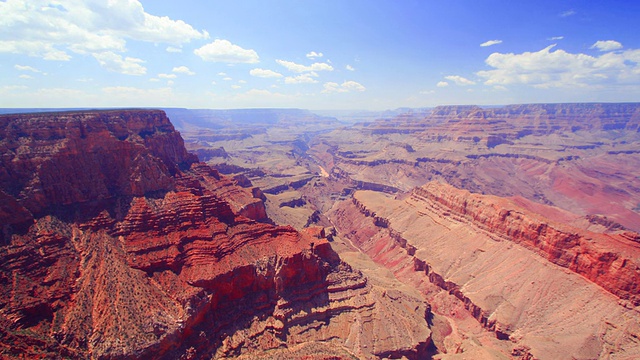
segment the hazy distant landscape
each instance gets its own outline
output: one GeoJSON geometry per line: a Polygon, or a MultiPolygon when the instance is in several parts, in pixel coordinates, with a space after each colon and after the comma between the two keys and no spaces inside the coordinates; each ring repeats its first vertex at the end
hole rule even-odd
{"type": "Polygon", "coordinates": [[[123,0],[37,1],[0,1],[0,293],[0,359],[444,359],[640,359],[640,37],[634,32],[640,19],[640,4],[626,1],[575,3],[548,1],[447,2],[279,1],[224,2],[123,0]]]}

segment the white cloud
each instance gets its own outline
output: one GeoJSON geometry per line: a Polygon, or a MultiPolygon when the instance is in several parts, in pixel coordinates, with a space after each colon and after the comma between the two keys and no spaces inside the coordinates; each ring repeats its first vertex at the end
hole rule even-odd
{"type": "Polygon", "coordinates": [[[178,47],[170,46],[169,45],[166,49],[167,52],[172,53],[181,53],[182,51],[182,49],[178,47]]]}
{"type": "Polygon", "coordinates": [[[445,87],[449,86],[449,83],[444,81],[441,81],[436,84],[437,87],[445,87]]]}
{"type": "Polygon", "coordinates": [[[177,75],[175,74],[166,74],[162,73],[164,74],[158,74],[158,78],[167,79],[173,79],[177,78],[177,75]]]}
{"type": "Polygon", "coordinates": [[[120,55],[112,52],[103,52],[91,54],[97,59],[101,66],[111,71],[112,71],[128,75],[144,75],[146,72],[146,68],[140,64],[145,62],[143,60],[129,57],[124,58],[120,55]]]}
{"type": "Polygon", "coordinates": [[[209,38],[205,31],[199,32],[181,20],[172,20],[167,17],[160,17],[146,13],[138,0],[80,1],[68,1],[54,5],[48,2],[9,0],[0,2],[0,14],[2,14],[2,26],[0,26],[0,52],[18,53],[50,60],[66,61],[72,58],[67,51],[92,55],[113,52],[125,52],[127,40],[161,43],[181,44],[194,39],[209,38]]]}
{"type": "Polygon", "coordinates": [[[222,79],[225,81],[231,81],[234,79],[230,77],[226,77],[222,79]]]}
{"type": "Polygon", "coordinates": [[[32,79],[34,78],[30,75],[23,74],[18,76],[20,77],[18,78],[25,79],[32,79]]]}
{"type": "Polygon", "coordinates": [[[259,63],[259,56],[253,49],[245,49],[226,40],[218,39],[193,51],[193,52],[205,61],[228,63],[259,63]]]}
{"type": "Polygon", "coordinates": [[[568,10],[559,14],[560,17],[568,17],[576,14],[576,11],[572,10],[568,10]]]}
{"type": "Polygon", "coordinates": [[[286,77],[285,80],[285,84],[294,84],[313,83],[317,83],[318,81],[313,78],[319,76],[314,72],[310,72],[312,73],[307,73],[303,74],[293,77],[286,77]]]}
{"type": "Polygon", "coordinates": [[[355,68],[350,65],[346,65],[345,68],[347,70],[351,71],[355,71],[355,68]]]}
{"type": "Polygon", "coordinates": [[[333,71],[333,67],[326,63],[313,63],[312,65],[308,66],[303,65],[288,61],[282,60],[276,60],[276,62],[286,68],[290,71],[298,73],[313,71],[333,71]]]}
{"type": "Polygon", "coordinates": [[[484,84],[493,86],[498,85],[524,84],[540,88],[580,88],[596,86],[600,88],[608,85],[625,84],[640,84],[640,50],[627,50],[619,53],[613,52],[608,52],[596,57],[580,53],[575,54],[559,49],[555,51],[550,51],[557,45],[552,45],[536,52],[525,52],[520,54],[508,53],[493,53],[484,61],[494,70],[480,71],[476,75],[486,79],[484,84]]]}
{"type": "Polygon", "coordinates": [[[485,42],[479,45],[482,47],[486,47],[499,44],[502,43],[502,40],[490,40],[485,42]]]}
{"type": "Polygon", "coordinates": [[[564,39],[564,36],[553,36],[555,37],[551,37],[546,40],[553,41],[560,40],[564,39]]]}
{"type": "Polygon", "coordinates": [[[462,86],[475,85],[476,83],[475,82],[458,75],[451,75],[449,76],[445,76],[445,79],[449,80],[453,82],[457,85],[462,86]]]}
{"type": "Polygon", "coordinates": [[[607,41],[600,40],[602,41],[598,41],[591,46],[590,49],[597,49],[602,52],[604,52],[616,50],[623,48],[622,44],[619,42],[612,40],[605,40],[607,41]]]}
{"type": "Polygon", "coordinates": [[[279,78],[283,76],[283,75],[277,72],[271,70],[259,68],[257,68],[250,70],[249,74],[256,77],[267,78],[279,78]]]}
{"type": "Polygon", "coordinates": [[[17,64],[13,66],[16,70],[23,71],[28,71],[36,73],[41,73],[43,72],[33,67],[29,66],[17,65],[17,64]]]}
{"type": "Polygon", "coordinates": [[[354,81],[346,81],[340,84],[333,82],[328,82],[323,85],[324,89],[323,88],[322,93],[344,93],[353,91],[362,92],[366,90],[364,86],[354,81]]]}
{"type": "Polygon", "coordinates": [[[239,80],[238,83],[241,84],[245,84],[248,82],[244,80],[239,80]]]}
{"type": "Polygon", "coordinates": [[[323,53],[317,53],[314,51],[312,51],[307,54],[306,55],[307,58],[312,59],[323,57],[323,53]]]}
{"type": "Polygon", "coordinates": [[[180,66],[178,67],[174,67],[172,70],[173,73],[176,73],[188,75],[195,75],[195,72],[191,71],[188,67],[184,66],[180,66]]]}
{"type": "Polygon", "coordinates": [[[239,85],[232,85],[231,87],[234,89],[239,89],[242,87],[239,85]]]}
{"type": "Polygon", "coordinates": [[[228,75],[224,72],[220,72],[216,74],[219,76],[226,76],[228,75]]]}

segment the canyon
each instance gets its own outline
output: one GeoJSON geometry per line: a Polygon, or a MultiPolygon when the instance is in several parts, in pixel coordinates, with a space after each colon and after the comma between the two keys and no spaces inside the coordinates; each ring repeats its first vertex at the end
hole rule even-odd
{"type": "Polygon", "coordinates": [[[0,352],[3,358],[178,358],[191,359],[235,357],[252,353],[265,354],[268,350],[312,355],[307,358],[394,357],[423,358],[429,348],[428,305],[419,295],[405,289],[394,279],[385,280],[392,286],[380,286],[382,280],[367,277],[344,262],[334,253],[322,228],[299,232],[289,226],[276,226],[267,216],[258,189],[245,189],[188,153],[180,136],[162,110],[129,110],[7,115],[0,117],[2,160],[2,235],[0,283],[4,296],[0,302],[0,352]]]}
{"type": "Polygon", "coordinates": [[[443,106],[430,109],[403,109],[374,115],[358,113],[340,119],[295,109],[195,110],[89,110],[0,115],[0,226],[0,286],[5,296],[0,302],[0,355],[9,358],[117,358],[368,359],[378,358],[439,359],[630,359],[640,357],[640,116],[640,104],[591,103],[587,104],[530,104],[495,107],[443,106]]]}

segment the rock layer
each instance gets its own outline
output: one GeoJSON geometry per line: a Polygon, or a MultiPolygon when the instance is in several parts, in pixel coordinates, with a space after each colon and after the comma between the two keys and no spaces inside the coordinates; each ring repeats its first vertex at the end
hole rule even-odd
{"type": "MultiPolygon", "coordinates": [[[[475,106],[442,106],[420,114],[410,113],[392,118],[363,123],[317,136],[310,142],[308,154],[331,175],[351,182],[353,188],[364,189],[363,184],[375,184],[377,189],[408,192],[430,181],[441,181],[473,192],[502,196],[520,196],[538,203],[556,206],[587,219],[595,217],[604,217],[630,230],[640,232],[640,178],[637,171],[640,161],[637,145],[640,140],[640,103],[589,103],[585,104],[529,104],[487,108],[475,106]]],[[[599,230],[597,225],[584,220],[582,228],[599,230]]]]}
{"type": "MultiPolygon", "coordinates": [[[[621,237],[583,232],[530,213],[510,200],[474,194],[445,185],[430,183],[403,198],[367,191],[356,191],[353,201],[338,202],[329,214],[337,229],[377,262],[389,268],[402,280],[422,290],[436,313],[461,326],[467,316],[472,316],[499,339],[509,340],[511,356],[543,358],[632,358],[640,355],[640,349],[636,341],[640,316],[636,305],[637,291],[633,280],[640,272],[634,265],[640,246],[634,242],[621,237]],[[588,264],[590,268],[582,272],[570,264],[588,264]],[[587,279],[593,272],[598,274],[591,282],[587,279]],[[604,290],[600,286],[616,294],[619,298],[604,290]],[[576,260],[563,262],[567,258],[576,260]]],[[[455,337],[455,332],[434,329],[434,333],[444,333],[444,337],[438,336],[439,350],[446,352],[465,351],[464,340],[455,337]]],[[[484,341],[483,348],[500,347],[489,341],[484,341]]]]}
{"type": "Polygon", "coordinates": [[[428,308],[424,301],[401,294],[390,296],[340,260],[326,239],[269,223],[259,191],[242,188],[187,153],[180,137],[162,111],[130,110],[0,116],[0,147],[3,155],[0,169],[2,242],[0,253],[0,287],[6,296],[0,299],[0,353],[2,357],[147,358],[202,358],[234,356],[264,350],[316,343],[337,348],[335,355],[424,357],[431,336],[426,320],[428,308]]]}

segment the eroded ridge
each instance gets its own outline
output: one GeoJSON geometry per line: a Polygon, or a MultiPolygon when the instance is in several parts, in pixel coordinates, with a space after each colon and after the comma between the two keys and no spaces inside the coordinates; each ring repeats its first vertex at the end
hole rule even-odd
{"type": "MultiPolygon", "coordinates": [[[[598,358],[639,356],[640,350],[637,344],[639,315],[633,285],[625,286],[623,280],[638,275],[630,265],[637,247],[627,231],[620,236],[583,232],[534,214],[516,205],[512,200],[474,194],[437,183],[430,183],[401,198],[369,191],[356,191],[353,200],[338,203],[328,214],[340,233],[350,238],[354,244],[376,261],[390,269],[400,280],[421,290],[432,305],[434,313],[452,319],[451,323],[465,324],[460,307],[499,339],[508,340],[511,356],[545,358],[598,358]],[[609,275],[614,282],[608,285],[596,277],[597,284],[570,269],[571,262],[556,264],[555,259],[565,259],[567,250],[576,254],[568,257],[583,265],[589,259],[605,280],[609,275]],[[542,253],[539,247],[530,247],[525,241],[547,245],[550,251],[542,253]],[[561,239],[576,239],[576,233],[585,236],[572,247],[561,239]],[[438,294],[443,292],[459,301],[458,305],[438,294]],[[539,228],[542,235],[529,236],[530,240],[524,235],[539,228]],[[598,256],[598,251],[614,255],[598,256]],[[609,267],[614,275],[603,273],[609,267]],[[600,286],[614,289],[610,293],[600,286]],[[614,266],[615,261],[626,266],[614,266]],[[626,276],[616,271],[630,272],[626,276]],[[615,290],[622,296],[613,296],[615,290]]],[[[435,340],[441,352],[464,351],[464,340],[456,340],[454,332],[435,329],[436,333],[445,333],[444,339],[435,340]]],[[[494,343],[485,340],[483,347],[490,348],[494,343]]],[[[558,210],[548,207],[549,213],[554,214],[558,210]]]]}
{"type": "Polygon", "coordinates": [[[436,212],[446,213],[483,230],[492,235],[525,246],[553,263],[571,270],[594,282],[622,299],[629,300],[636,306],[640,305],[640,264],[637,259],[640,254],[640,243],[633,241],[639,235],[629,231],[618,234],[600,234],[579,229],[551,220],[522,208],[507,199],[470,193],[442,183],[432,182],[413,191],[411,195],[417,201],[423,201],[427,204],[434,207],[436,212]]]}
{"type": "Polygon", "coordinates": [[[187,153],[180,137],[162,111],[131,110],[0,116],[0,148],[3,154],[0,171],[2,242],[0,249],[0,288],[5,296],[0,301],[0,354],[4,357],[58,358],[190,358],[230,357],[273,349],[323,349],[323,354],[339,358],[395,355],[417,358],[425,355],[431,336],[426,320],[428,306],[420,299],[407,297],[401,302],[393,301],[380,289],[340,260],[320,231],[301,233],[290,227],[271,225],[258,191],[243,188],[187,153]],[[402,321],[386,321],[396,316],[402,321]]]}

